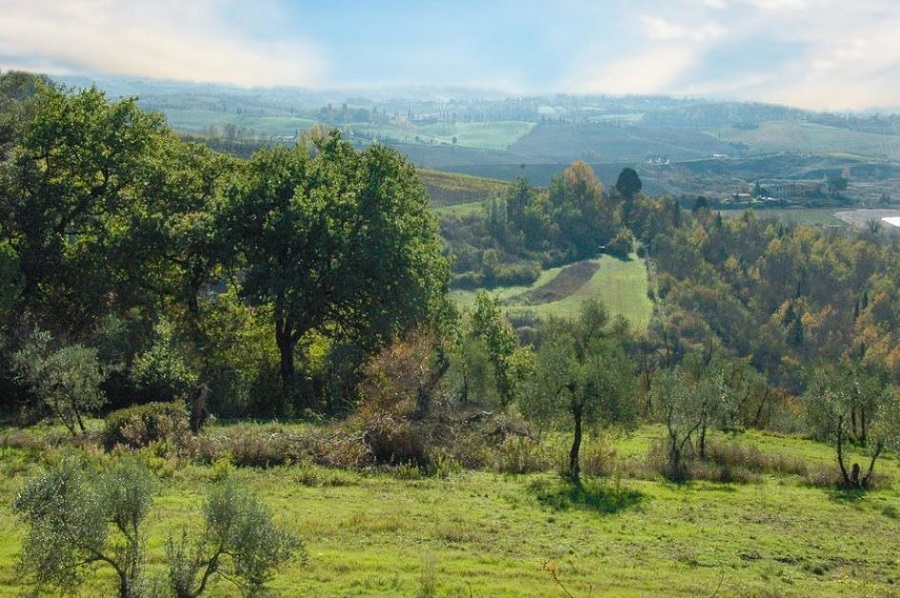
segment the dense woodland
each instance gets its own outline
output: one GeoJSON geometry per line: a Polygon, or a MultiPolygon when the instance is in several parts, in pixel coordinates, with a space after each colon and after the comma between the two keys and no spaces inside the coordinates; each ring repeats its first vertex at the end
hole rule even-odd
{"type": "MultiPolygon", "coordinates": [[[[328,436],[258,450],[264,463],[302,456],[333,467],[393,466],[434,473],[458,466],[482,467],[508,436],[533,441],[548,433],[566,437],[565,479],[581,489],[583,438],[652,421],[665,431],[656,448],[657,474],[678,482],[708,474],[713,434],[757,427],[802,434],[830,443],[836,454],[834,485],[861,491],[871,488],[878,457],[900,447],[900,299],[897,295],[900,242],[874,223],[858,232],[764,221],[750,212],[726,219],[699,199],[690,211],[670,197],[648,197],[635,170],[626,167],[612,186],[604,186],[587,164],[577,161],[541,189],[521,179],[484,200],[482,211],[435,218],[418,174],[402,155],[379,144],[357,150],[336,132],[315,129],[292,147],[259,148],[250,158],[238,158],[177,137],[158,114],[141,110],[133,99],[111,101],[96,89],[69,91],[44,78],[13,72],[0,75],[0,399],[5,416],[18,427],[52,419],[81,441],[92,438],[106,451],[164,441],[161,450],[197,456],[206,450],[198,435],[208,418],[292,418],[330,426],[328,436]],[[471,307],[459,308],[448,297],[449,288],[487,289],[533,283],[544,269],[597,258],[601,253],[645,263],[654,316],[648,329],[636,329],[595,301],[585,301],[578,317],[509,321],[499,300],[480,289],[471,307]],[[98,415],[106,420],[99,435],[87,423],[98,415]],[[868,457],[860,466],[847,456],[851,449],[868,457]]],[[[200,595],[226,553],[251,594],[264,586],[274,567],[299,548],[298,540],[279,533],[255,498],[228,484],[209,494],[207,534],[194,558],[170,539],[170,560],[187,568],[177,595],[200,595]],[[240,558],[271,547],[259,570],[242,568],[240,558]],[[231,516],[240,517],[241,533],[219,527],[231,516]],[[270,535],[254,545],[248,538],[254,528],[270,535]],[[236,503],[244,515],[225,511],[236,503]]],[[[120,577],[120,596],[130,595],[138,577],[138,523],[149,507],[145,470],[125,459],[105,475],[65,460],[22,492],[15,508],[31,527],[23,558],[38,563],[53,532],[39,505],[61,482],[80,490],[67,498],[85,520],[102,523],[104,515],[91,509],[132,503],[114,493],[120,478],[138,490],[134,529],[120,528],[135,552],[125,559],[105,558],[120,577]]],[[[71,556],[50,551],[49,584],[68,588],[71,556]]],[[[88,544],[80,549],[104,556],[105,545],[88,544]]]]}

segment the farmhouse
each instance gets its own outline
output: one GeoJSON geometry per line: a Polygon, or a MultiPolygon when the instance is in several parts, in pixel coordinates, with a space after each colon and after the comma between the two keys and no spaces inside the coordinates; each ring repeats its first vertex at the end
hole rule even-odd
{"type": "Polygon", "coordinates": [[[778,199],[783,199],[795,197],[807,197],[820,194],[822,190],[822,182],[818,181],[781,181],[767,183],[763,186],[767,191],[769,196],[778,199]]]}

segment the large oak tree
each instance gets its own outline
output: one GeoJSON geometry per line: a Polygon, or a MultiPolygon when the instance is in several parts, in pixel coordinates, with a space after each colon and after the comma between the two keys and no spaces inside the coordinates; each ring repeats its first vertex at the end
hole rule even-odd
{"type": "Polygon", "coordinates": [[[379,145],[357,152],[337,132],[316,141],[314,149],[277,147],[261,151],[252,159],[245,181],[231,189],[226,226],[243,259],[243,294],[254,303],[271,307],[280,359],[280,373],[286,392],[293,389],[298,345],[310,340],[312,334],[353,342],[366,352],[377,349],[413,323],[424,320],[447,287],[447,265],[440,252],[435,222],[427,209],[427,196],[412,166],[397,152],[379,145]]]}

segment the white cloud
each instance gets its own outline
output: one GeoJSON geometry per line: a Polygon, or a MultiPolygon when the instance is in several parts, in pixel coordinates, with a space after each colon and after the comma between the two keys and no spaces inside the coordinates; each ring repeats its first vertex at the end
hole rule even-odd
{"type": "Polygon", "coordinates": [[[52,73],[76,71],[98,72],[180,80],[226,82],[248,85],[314,85],[320,78],[323,66],[317,52],[303,41],[269,41],[257,39],[226,27],[216,15],[224,6],[209,0],[161,0],[151,3],[104,0],[0,0],[0,57],[6,57],[8,64],[0,64],[4,68],[32,68],[52,73]]]}
{"type": "Polygon", "coordinates": [[[567,86],[571,90],[582,93],[604,93],[617,95],[634,94],[653,94],[665,92],[684,72],[695,64],[695,56],[689,49],[678,45],[659,45],[648,51],[636,54],[613,63],[596,62],[590,65],[582,65],[580,69],[573,74],[567,86]]]}
{"type": "Polygon", "coordinates": [[[812,7],[811,5],[817,3],[817,0],[745,0],[746,3],[763,10],[775,12],[796,11],[805,10],[812,7]]]}
{"type": "Polygon", "coordinates": [[[796,55],[768,73],[769,85],[760,92],[761,99],[816,109],[863,109],[875,106],[900,108],[900,41],[896,33],[900,28],[900,6],[876,0],[860,0],[854,3],[845,3],[838,0],[809,0],[809,9],[790,15],[782,15],[772,33],[784,39],[793,39],[801,46],[796,55]]]}
{"type": "Polygon", "coordinates": [[[675,23],[659,17],[645,15],[640,18],[645,30],[645,36],[654,41],[689,41],[697,43],[708,42],[720,37],[726,33],[725,28],[714,22],[709,22],[703,25],[675,23]]]}
{"type": "Polygon", "coordinates": [[[376,35],[398,7],[371,9],[383,19],[374,24],[345,7],[312,8],[313,0],[120,0],[0,0],[0,69],[23,68],[51,73],[113,73],[147,77],[257,85],[323,85],[448,84],[573,92],[703,94],[716,97],[770,101],[820,109],[858,108],[900,105],[900,3],[890,0],[612,0],[605,2],[558,0],[551,11],[545,3],[506,1],[503,9],[475,10],[476,0],[464,0],[462,8],[427,0],[418,8],[427,18],[408,13],[397,30],[418,35],[390,34],[391,40],[376,35]],[[491,20],[502,16],[510,20],[504,28],[475,27],[470,19],[491,20]],[[289,35],[288,23],[295,23],[320,42],[289,35]],[[448,31],[448,19],[458,13],[469,18],[448,31]],[[322,23],[340,23],[340,27],[316,29],[322,23]],[[344,57],[326,64],[325,56],[344,57]]]}

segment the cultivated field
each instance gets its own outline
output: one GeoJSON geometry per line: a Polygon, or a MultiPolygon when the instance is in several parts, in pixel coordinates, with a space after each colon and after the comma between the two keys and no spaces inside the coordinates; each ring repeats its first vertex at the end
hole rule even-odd
{"type": "Polygon", "coordinates": [[[432,207],[439,208],[464,204],[474,204],[480,208],[482,202],[490,198],[502,195],[510,184],[505,181],[425,169],[418,169],[419,176],[429,195],[432,207]]]}

